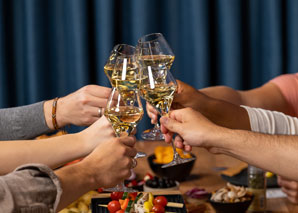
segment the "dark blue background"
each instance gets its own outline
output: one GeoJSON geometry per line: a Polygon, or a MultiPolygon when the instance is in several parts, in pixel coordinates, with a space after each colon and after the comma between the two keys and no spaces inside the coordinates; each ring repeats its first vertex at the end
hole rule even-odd
{"type": "MultiPolygon", "coordinates": [[[[298,71],[298,0],[138,0],[0,0],[0,108],[23,105],[68,94],[89,83],[109,86],[108,80],[104,74],[103,67],[111,49],[117,43],[135,44],[140,35],[156,32],[163,33],[176,54],[176,58],[172,69],[175,77],[192,85],[197,88],[221,84],[227,85],[237,89],[247,89],[259,86],[274,77],[283,73],[293,73],[298,71]]],[[[144,119],[140,127],[141,131],[149,126],[149,119],[144,119]]]]}

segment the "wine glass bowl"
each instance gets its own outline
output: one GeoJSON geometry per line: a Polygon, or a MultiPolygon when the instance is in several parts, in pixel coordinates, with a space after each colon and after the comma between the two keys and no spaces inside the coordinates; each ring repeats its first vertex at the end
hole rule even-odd
{"type": "Polygon", "coordinates": [[[108,101],[108,103],[105,111],[104,114],[112,125],[112,126],[117,137],[120,137],[125,132],[128,136],[132,132],[142,118],[144,113],[143,110],[140,98],[137,90],[132,92],[133,96],[129,96],[135,100],[129,104],[127,102],[123,101],[123,96],[118,91],[116,87],[114,87],[108,101]]]}
{"type": "Polygon", "coordinates": [[[165,76],[163,76],[163,82],[159,82],[159,76],[153,75],[153,73],[151,69],[146,70],[148,71],[143,72],[144,75],[149,75],[148,80],[142,81],[141,84],[140,88],[141,96],[150,104],[157,110],[160,115],[165,115],[169,112],[177,86],[177,84],[174,78],[171,74],[170,72],[167,72],[165,76]],[[158,80],[157,81],[154,79],[158,78],[158,80]]]}
{"type": "MultiPolygon", "coordinates": [[[[158,87],[160,88],[160,92],[168,89],[163,88],[165,84],[165,78],[173,63],[175,57],[170,47],[165,39],[161,33],[154,33],[152,34],[146,35],[140,38],[137,45],[136,49],[136,53],[139,65],[141,70],[142,76],[146,76],[150,77],[148,74],[150,69],[150,74],[155,82],[160,84],[160,86],[156,84],[156,88],[158,87]]],[[[148,140],[162,140],[164,139],[163,135],[160,131],[158,121],[152,130],[145,130],[142,134],[142,138],[148,140]]],[[[151,96],[150,92],[145,93],[141,93],[143,97],[146,101],[148,97],[145,98],[144,95],[151,96]]],[[[149,86],[149,81],[147,77],[147,83],[149,86]]],[[[141,84],[145,84],[143,80],[141,84]]],[[[157,95],[157,92],[154,93],[157,95]]]]}
{"type": "Polygon", "coordinates": [[[104,67],[104,71],[110,82],[113,87],[116,87],[117,80],[121,80],[122,74],[123,76],[127,75],[131,78],[136,78],[136,76],[134,76],[139,74],[139,72],[138,67],[136,63],[135,51],[135,47],[130,45],[124,44],[118,44],[113,47],[113,48],[107,61],[104,67]],[[125,73],[121,72],[125,70],[125,73]]]}

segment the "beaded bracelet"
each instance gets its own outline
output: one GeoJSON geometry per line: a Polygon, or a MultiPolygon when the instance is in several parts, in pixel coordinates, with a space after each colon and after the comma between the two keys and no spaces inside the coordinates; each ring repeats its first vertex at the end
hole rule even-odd
{"type": "Polygon", "coordinates": [[[53,102],[52,109],[52,123],[55,130],[58,130],[59,129],[56,118],[57,104],[57,102],[59,98],[57,97],[56,97],[53,102]]]}

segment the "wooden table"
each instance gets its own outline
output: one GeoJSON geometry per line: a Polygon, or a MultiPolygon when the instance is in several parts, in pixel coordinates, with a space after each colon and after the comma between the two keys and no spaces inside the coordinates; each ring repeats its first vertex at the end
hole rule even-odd
{"type": "MultiPolygon", "coordinates": [[[[228,156],[222,155],[214,155],[210,153],[204,149],[200,148],[194,148],[192,152],[197,156],[197,159],[190,178],[185,181],[180,183],[180,189],[181,193],[185,193],[186,191],[191,189],[195,187],[203,188],[208,191],[211,192],[220,188],[226,185],[226,182],[220,177],[220,173],[214,170],[215,167],[229,167],[234,166],[240,163],[240,161],[234,158],[228,156]]],[[[294,205],[289,202],[286,198],[278,198],[276,199],[267,199],[267,212],[271,212],[273,213],[277,212],[281,213],[286,212],[295,213],[293,212],[298,212],[298,205],[294,205]]],[[[154,148],[159,145],[167,145],[163,142],[155,142],[141,141],[136,143],[136,147],[138,151],[142,151],[148,154],[154,153],[154,148]]],[[[135,172],[141,176],[144,176],[147,171],[153,173],[150,169],[149,165],[146,158],[142,159],[138,159],[138,166],[135,168],[135,172]]],[[[208,212],[215,212],[207,203],[208,207],[208,212]]]]}

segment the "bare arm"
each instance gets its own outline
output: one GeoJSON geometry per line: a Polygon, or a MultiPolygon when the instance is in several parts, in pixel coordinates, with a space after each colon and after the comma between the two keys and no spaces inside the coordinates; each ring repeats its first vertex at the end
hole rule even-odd
{"type": "Polygon", "coordinates": [[[20,165],[30,163],[39,163],[47,165],[52,168],[55,168],[63,164],[68,162],[82,157],[88,154],[88,144],[78,140],[78,135],[72,134],[57,137],[39,140],[19,141],[4,141],[0,143],[0,148],[1,152],[0,159],[1,164],[0,171],[1,174],[5,174],[10,172],[20,165]]]}
{"type": "Polygon", "coordinates": [[[133,147],[135,143],[135,138],[131,137],[121,137],[106,141],[102,143],[88,156],[81,162],[59,169],[54,172],[46,166],[41,164],[29,164],[21,166],[14,171],[4,176],[0,176],[0,189],[1,193],[0,200],[0,209],[4,212],[55,212],[66,206],[88,191],[93,190],[99,187],[110,187],[115,185],[130,175],[132,163],[132,159],[135,155],[136,151],[133,147]]]}
{"type": "Polygon", "coordinates": [[[52,168],[55,168],[65,163],[85,156],[91,152],[100,142],[115,137],[113,130],[104,116],[91,126],[80,133],[60,136],[46,139],[38,140],[12,141],[4,141],[0,142],[0,162],[2,162],[0,168],[0,173],[5,174],[14,170],[17,166],[28,163],[40,163],[45,164],[52,168]]]}
{"type": "Polygon", "coordinates": [[[258,88],[253,89],[245,91],[235,90],[229,87],[225,86],[218,86],[210,87],[199,90],[199,91],[208,96],[216,99],[221,100],[237,105],[244,105],[254,107],[261,108],[269,110],[282,112],[288,115],[293,115],[293,112],[291,112],[287,102],[280,90],[274,83],[269,82],[258,88]]]}
{"type": "Polygon", "coordinates": [[[131,175],[132,158],[136,155],[136,151],[133,147],[135,143],[135,138],[131,137],[122,137],[120,138],[116,138],[111,141],[106,141],[98,146],[92,153],[79,163],[65,167],[56,171],[55,173],[59,178],[63,191],[58,207],[59,210],[66,206],[83,194],[91,190],[101,187],[107,188],[115,186],[118,183],[131,175]]]}
{"type": "Polygon", "coordinates": [[[274,135],[270,135],[242,130],[236,130],[230,129],[216,125],[209,120],[200,113],[190,108],[178,110],[170,112],[170,118],[162,117],[161,122],[162,131],[165,133],[166,143],[171,141],[172,132],[179,134],[175,139],[175,143],[177,147],[182,148],[186,146],[198,146],[203,147],[216,154],[226,154],[232,156],[256,166],[283,176],[284,177],[298,181],[298,164],[294,163],[298,161],[298,136],[274,135]]]}
{"type": "Polygon", "coordinates": [[[234,130],[224,129],[222,132],[223,139],[218,138],[213,141],[217,144],[219,148],[217,153],[227,154],[249,163],[256,166],[280,175],[284,177],[288,178],[292,180],[298,181],[298,164],[294,162],[298,161],[297,152],[298,154],[298,136],[278,135],[271,135],[240,130],[234,130]],[[221,147],[219,143],[225,144],[225,147],[221,147]]]}

